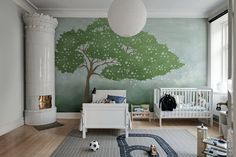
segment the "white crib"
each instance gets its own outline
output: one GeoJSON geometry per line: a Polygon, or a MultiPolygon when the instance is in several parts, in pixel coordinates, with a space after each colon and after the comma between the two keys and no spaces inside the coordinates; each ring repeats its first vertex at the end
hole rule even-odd
{"type": "Polygon", "coordinates": [[[162,119],[175,118],[197,118],[204,119],[202,118],[210,119],[210,125],[213,126],[213,116],[212,112],[213,94],[212,89],[208,88],[157,88],[159,89],[154,89],[154,118],[155,116],[159,118],[159,122],[160,128],[162,125],[162,119]],[[159,103],[160,98],[164,96],[165,94],[169,94],[173,96],[175,98],[177,105],[176,109],[172,111],[162,111],[161,106],[159,103]]]}

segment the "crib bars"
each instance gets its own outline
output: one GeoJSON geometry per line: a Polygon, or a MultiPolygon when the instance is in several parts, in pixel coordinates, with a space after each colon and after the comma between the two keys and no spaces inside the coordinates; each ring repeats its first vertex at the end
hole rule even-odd
{"type": "Polygon", "coordinates": [[[208,88],[156,88],[158,89],[154,89],[154,118],[155,116],[159,118],[159,125],[162,126],[162,119],[173,118],[202,118],[210,119],[210,125],[213,126],[213,116],[212,112],[213,94],[212,89],[208,88]],[[165,94],[169,94],[173,96],[175,99],[177,104],[177,108],[172,111],[163,111],[160,109],[163,107],[159,103],[160,98],[164,96],[165,94]]]}

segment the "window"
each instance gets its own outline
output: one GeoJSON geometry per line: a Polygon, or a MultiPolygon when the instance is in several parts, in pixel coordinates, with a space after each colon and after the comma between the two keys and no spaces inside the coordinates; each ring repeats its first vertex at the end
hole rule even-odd
{"type": "Polygon", "coordinates": [[[223,39],[222,44],[222,81],[227,81],[228,79],[228,20],[226,23],[225,21],[222,25],[222,35],[223,39]]]}
{"type": "Polygon", "coordinates": [[[216,20],[210,23],[210,85],[214,92],[226,93],[227,91],[228,70],[228,14],[225,14],[216,20]]]}

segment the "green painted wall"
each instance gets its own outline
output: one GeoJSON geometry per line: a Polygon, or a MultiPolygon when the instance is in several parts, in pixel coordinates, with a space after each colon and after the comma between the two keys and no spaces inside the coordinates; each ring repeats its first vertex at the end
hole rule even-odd
{"type": "Polygon", "coordinates": [[[132,38],[122,38],[115,35],[107,25],[106,19],[76,18],[59,18],[59,25],[56,31],[56,104],[58,111],[65,112],[73,112],[80,111],[81,105],[85,100],[86,95],[90,94],[91,90],[95,87],[98,89],[127,89],[127,101],[134,104],[145,103],[153,104],[153,89],[157,87],[194,87],[205,86],[207,81],[207,23],[206,19],[164,19],[152,18],[147,20],[147,24],[141,33],[132,38]],[[102,66],[95,70],[97,75],[91,75],[89,82],[90,88],[87,93],[85,92],[88,73],[85,67],[86,60],[89,61],[84,56],[85,51],[90,60],[95,62],[94,66],[113,60],[116,62],[102,66]],[[83,52],[80,50],[86,50],[83,52]]]}

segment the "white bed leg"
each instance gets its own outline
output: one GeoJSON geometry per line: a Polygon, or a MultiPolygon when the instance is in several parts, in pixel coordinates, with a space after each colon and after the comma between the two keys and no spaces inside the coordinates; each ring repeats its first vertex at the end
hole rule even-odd
{"type": "Polygon", "coordinates": [[[160,116],[159,119],[159,126],[162,127],[162,120],[160,116]]]}
{"type": "Polygon", "coordinates": [[[128,131],[128,128],[126,126],[125,133],[125,137],[128,138],[128,133],[129,135],[128,131]]]}
{"type": "Polygon", "coordinates": [[[210,126],[213,127],[213,116],[211,116],[210,121],[210,126]]]}
{"type": "Polygon", "coordinates": [[[155,105],[154,103],[154,108],[153,115],[153,119],[155,122],[155,114],[156,112],[155,105]]]}
{"type": "Polygon", "coordinates": [[[86,138],[86,130],[88,129],[83,128],[82,134],[82,138],[86,138]]]}
{"type": "Polygon", "coordinates": [[[86,129],[85,124],[84,113],[82,116],[82,138],[86,138],[86,137],[87,127],[86,129]]]}

